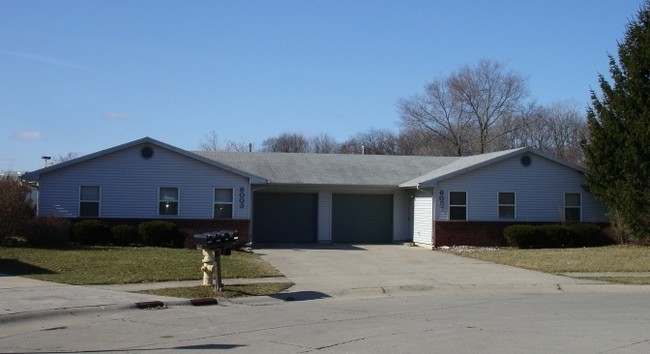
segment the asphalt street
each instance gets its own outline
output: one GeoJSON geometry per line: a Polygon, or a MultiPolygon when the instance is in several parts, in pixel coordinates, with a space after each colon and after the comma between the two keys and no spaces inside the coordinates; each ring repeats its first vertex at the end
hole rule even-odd
{"type": "Polygon", "coordinates": [[[647,305],[650,287],[596,283],[495,265],[431,251],[398,246],[360,246],[353,249],[291,248],[257,250],[297,286],[273,297],[258,297],[229,301],[222,300],[216,306],[192,306],[186,301],[87,287],[72,287],[48,283],[37,284],[19,277],[9,287],[8,277],[0,277],[0,303],[5,312],[0,315],[0,353],[83,353],[204,352],[222,350],[237,353],[422,353],[650,353],[650,309],[647,305]],[[156,300],[166,304],[163,308],[142,310],[134,306],[132,302],[156,300]],[[400,260],[407,265],[393,266],[390,257],[400,260]],[[38,309],[28,310],[27,303],[36,303],[38,309]],[[320,274],[319,280],[306,278],[315,274],[320,274]]]}

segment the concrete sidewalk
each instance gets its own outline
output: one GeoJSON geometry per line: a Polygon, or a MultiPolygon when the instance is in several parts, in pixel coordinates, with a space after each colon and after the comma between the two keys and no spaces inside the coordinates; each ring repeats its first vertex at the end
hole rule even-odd
{"type": "MultiPolygon", "coordinates": [[[[201,285],[201,280],[151,283],[82,286],[55,283],[14,276],[0,274],[0,323],[18,320],[40,319],[60,315],[77,315],[81,313],[119,311],[138,308],[138,304],[156,302],[160,302],[167,306],[178,306],[191,305],[190,300],[177,298],[133,293],[140,290],[180,287],[187,287],[201,285]]],[[[274,278],[244,279],[224,279],[225,285],[267,282],[287,282],[287,278],[281,277],[274,278]]]]}

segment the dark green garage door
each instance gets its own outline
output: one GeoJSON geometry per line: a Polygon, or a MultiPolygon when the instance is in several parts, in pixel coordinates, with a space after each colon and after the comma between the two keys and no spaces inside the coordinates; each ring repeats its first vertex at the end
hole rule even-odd
{"type": "Polygon", "coordinates": [[[333,194],[332,207],[332,236],[333,242],[350,243],[391,243],[393,231],[393,195],[388,195],[333,194]]]}
{"type": "Polygon", "coordinates": [[[266,193],[258,192],[254,194],[253,209],[253,242],[258,243],[306,243],[315,242],[317,238],[317,195],[301,193],[266,193]]]}

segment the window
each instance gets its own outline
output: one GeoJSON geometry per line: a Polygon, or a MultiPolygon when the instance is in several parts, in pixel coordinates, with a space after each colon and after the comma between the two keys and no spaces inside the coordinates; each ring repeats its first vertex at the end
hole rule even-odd
{"type": "Polygon", "coordinates": [[[467,196],[466,192],[450,192],[449,197],[449,220],[467,220],[467,196]]]}
{"type": "Polygon", "coordinates": [[[179,188],[159,188],[159,215],[178,215],[179,193],[179,188]]]}
{"type": "Polygon", "coordinates": [[[565,193],[565,222],[577,222],[581,221],[581,193],[565,193]]]}
{"type": "Polygon", "coordinates": [[[498,192],[498,217],[501,219],[514,219],[516,215],[516,205],[515,200],[516,200],[514,192],[498,192]]]}
{"type": "Polygon", "coordinates": [[[81,186],[80,188],[79,217],[99,217],[100,193],[100,186],[81,186]]]}
{"type": "Polygon", "coordinates": [[[233,196],[234,194],[233,189],[214,189],[214,218],[221,219],[233,218],[233,196]]]}

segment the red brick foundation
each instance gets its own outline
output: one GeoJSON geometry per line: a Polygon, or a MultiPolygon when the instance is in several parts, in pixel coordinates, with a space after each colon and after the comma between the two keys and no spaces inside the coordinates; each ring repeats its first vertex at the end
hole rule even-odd
{"type": "Polygon", "coordinates": [[[505,241],[503,235],[503,231],[505,227],[515,224],[506,222],[483,222],[435,221],[433,224],[433,247],[461,245],[465,246],[505,246],[505,241]]]}

